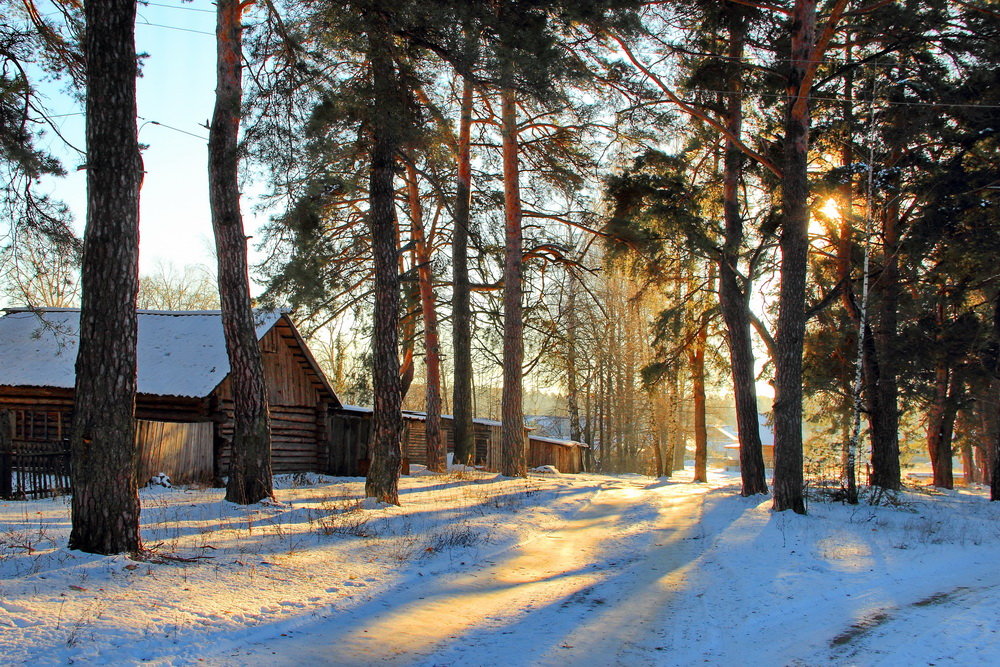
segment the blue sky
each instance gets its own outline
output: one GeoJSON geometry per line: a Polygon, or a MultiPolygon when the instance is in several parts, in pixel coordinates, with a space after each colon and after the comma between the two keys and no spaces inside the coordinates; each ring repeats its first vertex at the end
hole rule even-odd
{"type": "MultiPolygon", "coordinates": [[[[153,272],[159,263],[176,265],[199,264],[214,265],[212,236],[207,191],[207,122],[212,114],[215,79],[215,6],[206,0],[182,3],[177,0],[157,0],[154,4],[140,5],[136,28],[137,50],[147,54],[138,86],[139,140],[148,146],[143,155],[146,174],[141,193],[140,264],[141,273],[153,272]]],[[[81,156],[63,145],[50,133],[47,145],[61,158],[70,175],[52,182],[53,192],[72,207],[81,234],[85,218],[85,176],[75,168],[82,162],[81,156]]],[[[74,144],[83,149],[84,125],[81,110],[55,85],[48,87],[49,107],[54,115],[70,114],[57,119],[62,133],[74,144]]],[[[253,234],[257,223],[252,216],[252,202],[244,201],[243,207],[248,233],[253,234]]]]}

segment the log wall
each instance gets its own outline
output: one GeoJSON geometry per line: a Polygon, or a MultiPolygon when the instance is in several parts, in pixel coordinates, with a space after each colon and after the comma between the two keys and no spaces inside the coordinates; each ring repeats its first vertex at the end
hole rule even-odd
{"type": "Polygon", "coordinates": [[[560,472],[569,473],[576,473],[584,470],[584,449],[576,445],[554,443],[529,437],[529,444],[527,461],[529,469],[545,465],[551,465],[557,468],[560,472]]]}
{"type": "MultiPolygon", "coordinates": [[[[272,471],[276,474],[300,472],[316,472],[324,469],[328,456],[328,426],[326,418],[328,402],[324,397],[325,389],[318,379],[289,325],[282,319],[261,340],[262,361],[268,392],[272,445],[272,471]]],[[[230,446],[233,434],[233,407],[231,381],[227,377],[215,391],[216,419],[220,425],[216,447],[217,469],[220,475],[226,475],[229,468],[230,446]]]]}
{"type": "Polygon", "coordinates": [[[162,422],[139,420],[136,425],[136,441],[138,450],[137,479],[140,486],[145,485],[152,476],[162,472],[169,476],[173,484],[210,483],[214,476],[213,446],[214,424],[210,422],[190,423],[162,422]]]}
{"type": "MultiPolygon", "coordinates": [[[[404,413],[403,455],[408,458],[410,463],[426,465],[426,423],[424,418],[409,416],[404,413]]],[[[475,455],[474,459],[475,465],[486,465],[491,439],[499,440],[500,425],[474,422],[475,455]]],[[[454,420],[449,416],[442,416],[441,423],[442,433],[446,440],[447,453],[454,453],[454,420]]]]}

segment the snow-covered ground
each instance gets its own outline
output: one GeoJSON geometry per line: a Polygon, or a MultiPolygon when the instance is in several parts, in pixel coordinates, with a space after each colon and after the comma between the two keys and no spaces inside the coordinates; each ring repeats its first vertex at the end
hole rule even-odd
{"type": "Polygon", "coordinates": [[[362,502],[363,479],[280,478],[279,505],[243,508],[224,503],[215,489],[143,490],[143,537],[153,556],[147,562],[69,552],[67,499],[0,503],[0,664],[151,664],[656,665],[1000,664],[1000,503],[990,504],[983,490],[903,493],[893,505],[852,507],[813,500],[808,516],[769,512],[769,498],[740,498],[735,477],[717,474],[708,485],[630,476],[534,474],[525,481],[467,472],[402,478],[401,508],[362,502]]]}

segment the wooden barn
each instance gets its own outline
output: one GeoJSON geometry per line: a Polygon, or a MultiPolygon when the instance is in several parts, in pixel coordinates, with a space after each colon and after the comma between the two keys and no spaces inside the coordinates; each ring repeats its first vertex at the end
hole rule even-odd
{"type": "MultiPolygon", "coordinates": [[[[177,482],[211,481],[227,473],[233,409],[228,362],[219,311],[139,311],[138,354],[137,436],[140,482],[161,471],[177,482]]],[[[45,460],[65,458],[71,419],[79,322],[78,309],[9,309],[0,320],[0,410],[7,411],[10,435],[0,462],[13,469],[13,487],[18,487],[17,474],[37,475],[45,460]]],[[[272,420],[272,465],[275,473],[326,470],[329,459],[329,412],[341,404],[287,314],[279,312],[259,313],[257,331],[262,352],[272,420]]]]}
{"type": "MultiPolygon", "coordinates": [[[[426,465],[426,413],[413,411],[403,411],[404,428],[403,441],[404,455],[408,458],[409,462],[422,465],[426,465]]],[[[485,419],[475,418],[473,422],[475,448],[474,465],[488,466],[491,450],[499,451],[501,422],[485,419]]],[[[450,415],[441,415],[441,426],[447,445],[447,452],[454,453],[454,418],[450,415]]]]}
{"type": "MultiPolygon", "coordinates": [[[[524,431],[526,440],[526,459],[529,468],[552,464],[562,472],[574,473],[586,470],[589,445],[574,441],[531,435],[531,428],[526,426],[524,431]]],[[[501,422],[484,419],[474,419],[476,449],[475,464],[489,470],[498,470],[500,466],[499,458],[501,422]]],[[[426,413],[406,411],[403,413],[404,427],[403,443],[404,455],[410,463],[426,464],[426,435],[425,431],[426,413]]],[[[447,452],[454,452],[454,421],[451,415],[442,415],[442,429],[447,439],[447,452]]]]}
{"type": "MultiPolygon", "coordinates": [[[[329,474],[359,477],[367,472],[368,450],[372,435],[372,408],[344,405],[331,414],[331,442],[329,474]]],[[[570,465],[570,461],[583,461],[583,456],[577,449],[587,445],[561,441],[541,442],[548,439],[529,438],[529,427],[524,427],[529,466],[562,463],[571,473],[581,470],[582,462],[570,465]],[[542,460],[544,463],[532,464],[534,459],[542,460]],[[563,450],[573,450],[567,455],[563,450]],[[539,450],[532,454],[532,448],[539,450]]],[[[475,444],[474,464],[487,470],[499,470],[501,421],[477,418],[473,420],[475,444]]],[[[426,414],[422,412],[403,411],[402,452],[405,472],[410,464],[426,465],[426,414]]],[[[454,452],[454,418],[450,415],[442,415],[441,423],[449,454],[454,452]]]]}
{"type": "Polygon", "coordinates": [[[589,445],[581,442],[533,435],[529,435],[527,459],[528,468],[550,465],[565,473],[575,473],[587,471],[588,467],[589,445]]]}
{"type": "MultiPolygon", "coordinates": [[[[343,406],[331,413],[330,422],[331,444],[328,468],[329,475],[362,476],[367,473],[368,449],[371,443],[373,410],[367,407],[343,406]]],[[[426,464],[426,439],[425,430],[426,414],[404,410],[403,415],[403,431],[401,439],[404,475],[408,473],[410,463],[422,465],[426,464]]],[[[474,423],[476,448],[475,464],[486,466],[490,449],[499,450],[500,422],[475,418],[474,423]]],[[[442,415],[442,426],[447,442],[447,452],[454,453],[454,441],[453,418],[448,415],[442,415]]]]}

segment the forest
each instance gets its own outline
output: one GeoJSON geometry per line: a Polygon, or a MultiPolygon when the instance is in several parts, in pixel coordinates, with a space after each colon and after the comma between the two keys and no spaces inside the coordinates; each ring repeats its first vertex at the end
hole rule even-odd
{"type": "Polygon", "coordinates": [[[217,2],[215,110],[208,128],[207,178],[218,265],[210,278],[139,279],[138,202],[143,173],[135,107],[135,0],[36,3],[0,1],[0,144],[5,232],[0,265],[7,302],[30,307],[80,305],[82,315],[71,443],[74,487],[71,547],[105,555],[139,550],[139,504],[130,449],[134,433],[136,308],[220,307],[234,379],[235,431],[226,499],[253,504],[272,496],[268,414],[252,308],[290,308],[343,400],[374,406],[374,433],[365,495],[399,505],[401,408],[426,411],[427,470],[444,472],[447,461],[440,416],[453,415],[456,464],[470,461],[474,416],[500,420],[503,476],[525,477],[525,397],[545,394],[568,423],[571,440],[590,443],[597,471],[669,476],[692,439],[695,481],[707,481],[708,406],[724,396],[738,429],[741,496],[771,494],[773,510],[806,513],[806,486],[824,479],[850,504],[868,489],[897,492],[904,483],[901,461],[927,456],[936,488],[954,488],[953,455],[961,458],[965,482],[991,484],[993,500],[1000,499],[1000,290],[994,263],[1000,251],[1000,4],[992,0],[730,0],[689,2],[625,0],[391,0],[217,2]],[[79,235],[63,202],[38,185],[68,169],[39,139],[53,129],[41,83],[60,79],[86,110],[87,228],[79,235]],[[264,187],[269,221],[249,242],[241,213],[241,190],[251,181],[264,187]],[[759,416],[764,411],[774,439],[773,477],[768,485],[759,416]]]}

